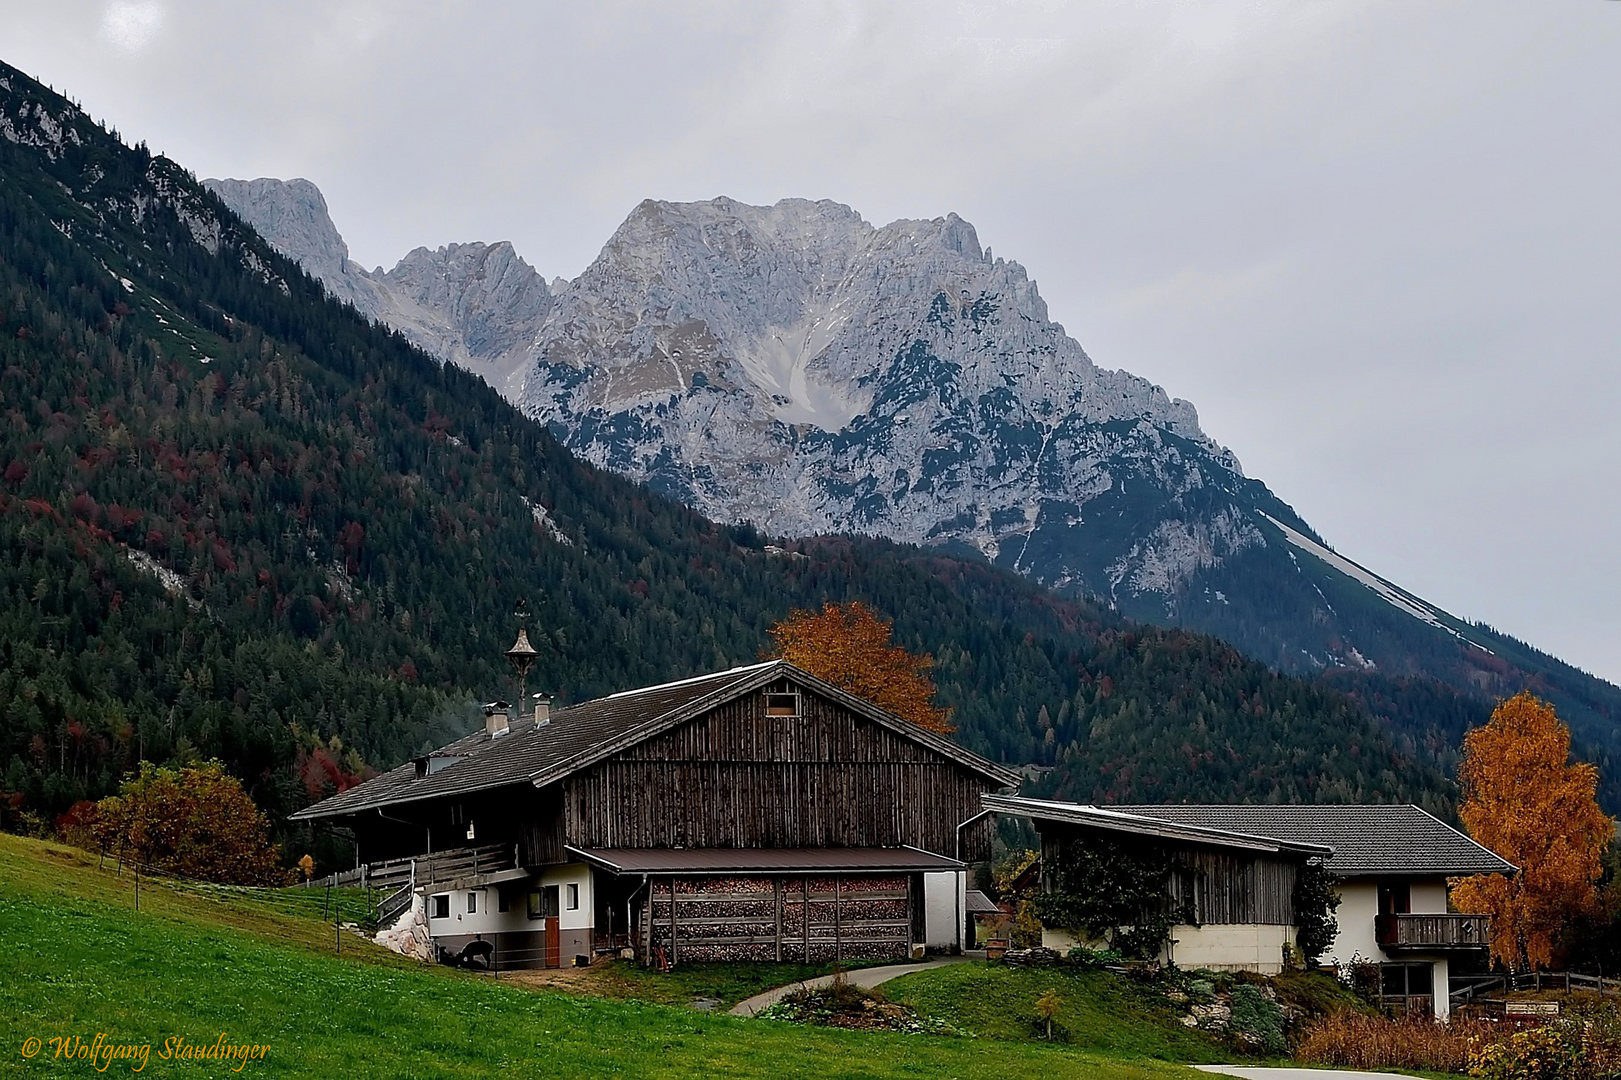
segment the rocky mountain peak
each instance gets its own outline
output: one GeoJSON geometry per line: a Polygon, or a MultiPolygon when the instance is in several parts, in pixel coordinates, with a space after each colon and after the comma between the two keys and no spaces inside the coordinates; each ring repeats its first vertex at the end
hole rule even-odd
{"type": "Polygon", "coordinates": [[[261,178],[253,180],[209,179],[202,181],[203,185],[219,197],[280,251],[296,261],[312,276],[324,282],[331,278],[342,278],[350,264],[348,247],[333,222],[323,195],[315,184],[301,177],[288,180],[261,178]]]}
{"type": "Polygon", "coordinates": [[[1261,536],[1243,514],[1202,509],[1180,517],[1179,499],[1243,483],[1236,458],[1202,434],[1193,407],[1129,373],[1099,369],[1049,315],[1034,283],[1018,263],[991,257],[970,223],[955,215],[874,226],[842,203],[792,199],[761,207],[721,198],[695,203],[643,202],[627,218],[589,268],[560,294],[537,339],[520,403],[586,458],[670,491],[714,518],[751,521],[776,534],[862,531],[922,543],[964,544],[1054,583],[1083,582],[1106,594],[1115,588],[1163,590],[1261,536]],[[1119,528],[1109,546],[1082,540],[1083,506],[1130,487],[1159,493],[1160,510],[1119,528]]]}
{"type": "Polygon", "coordinates": [[[262,178],[254,180],[206,180],[202,182],[271,243],[325,285],[329,292],[370,318],[393,327],[431,355],[477,372],[511,396],[528,360],[528,350],[552,305],[552,293],[544,278],[519,257],[509,242],[452,244],[435,249],[420,247],[407,254],[391,271],[368,271],[349,260],[347,247],[332,222],[322,193],[311,181],[262,178]]]}

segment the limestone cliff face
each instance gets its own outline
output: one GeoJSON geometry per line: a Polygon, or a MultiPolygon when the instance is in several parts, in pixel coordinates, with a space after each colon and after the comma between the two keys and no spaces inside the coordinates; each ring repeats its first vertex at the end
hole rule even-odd
{"type": "Polygon", "coordinates": [[[1025,269],[982,249],[972,226],[954,215],[873,226],[843,204],[790,200],[761,208],[720,199],[687,205],[648,201],[638,206],[587,270],[560,292],[535,344],[519,403],[588,460],[649,482],[720,520],[748,520],[777,535],[856,531],[914,542],[964,545],[1055,585],[1084,584],[1102,593],[1167,591],[1236,550],[1264,542],[1245,504],[1238,461],[1200,431],[1194,408],[1130,373],[1100,369],[1049,315],[1025,269]]]}
{"type": "Polygon", "coordinates": [[[392,326],[430,354],[476,372],[501,389],[527,365],[529,349],[552,305],[552,295],[546,281],[518,256],[509,242],[454,244],[434,250],[415,248],[390,271],[368,271],[349,260],[347,246],[332,222],[322,193],[308,180],[204,180],[204,184],[267,239],[325,285],[331,293],[374,320],[392,326]]]}
{"type": "MultiPolygon", "coordinates": [[[[1413,641],[1488,656],[1469,627],[1325,548],[1306,523],[1201,431],[1194,408],[1131,373],[1099,368],[1050,315],[1025,269],[982,248],[973,226],[954,215],[873,226],[843,204],[792,199],[757,207],[722,198],[700,203],[642,202],[577,279],[548,284],[505,243],[418,248],[387,272],[355,266],[317,188],[304,180],[206,181],[236,211],[343,300],[405,334],[432,354],[479,372],[582,457],[669,493],[718,521],[748,521],[775,535],[853,532],[975,553],[1057,588],[1091,591],[1137,617],[1204,628],[1281,667],[1417,670],[1413,641]]],[[[68,135],[49,117],[21,126],[0,116],[0,137],[54,146],[68,135]]],[[[204,208],[179,208],[203,243],[220,231],[204,208]]]]}
{"type": "Polygon", "coordinates": [[[719,521],[748,521],[779,536],[846,531],[969,549],[1055,586],[1086,588],[1140,611],[1183,589],[1193,577],[1266,540],[1258,509],[1280,512],[1263,488],[1245,479],[1233,455],[1201,433],[1194,408],[1133,374],[1098,368],[1049,313],[1023,268],[982,248],[973,226],[954,215],[873,226],[847,205],[793,199],[757,207],[722,198],[698,203],[642,202],[578,279],[551,287],[504,242],[415,249],[388,272],[355,266],[318,190],[306,180],[206,181],[228,204],[341,298],[442,358],[479,372],[583,457],[673,495],[719,521]]]}

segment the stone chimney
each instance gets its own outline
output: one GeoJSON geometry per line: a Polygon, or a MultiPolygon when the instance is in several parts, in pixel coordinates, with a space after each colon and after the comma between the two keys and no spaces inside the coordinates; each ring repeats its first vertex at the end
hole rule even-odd
{"type": "Polygon", "coordinates": [[[507,734],[510,730],[509,723],[509,704],[503,701],[495,701],[482,706],[486,721],[486,733],[488,737],[493,738],[507,734]]]}
{"type": "Polygon", "coordinates": [[[534,720],[537,727],[549,725],[550,721],[551,696],[543,693],[533,694],[534,704],[534,720]]]}

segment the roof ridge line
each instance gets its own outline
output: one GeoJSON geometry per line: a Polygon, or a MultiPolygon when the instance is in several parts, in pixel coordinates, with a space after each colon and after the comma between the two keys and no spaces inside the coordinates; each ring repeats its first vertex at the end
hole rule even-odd
{"type": "Polygon", "coordinates": [[[576,708],[594,701],[602,701],[643,694],[722,677],[726,675],[739,674],[759,669],[782,662],[779,658],[719,671],[634,689],[620,691],[582,702],[568,708],[576,708]]]}
{"type": "Polygon", "coordinates": [[[1089,812],[1125,824],[1138,823],[1192,833],[1194,837],[1270,846],[1279,850],[1333,854],[1333,846],[1240,831],[1216,826],[1190,824],[1144,814],[1135,814],[1090,804],[1038,799],[1021,796],[987,794],[981,796],[982,805],[994,810],[998,809],[993,803],[1002,802],[1005,807],[1004,812],[1020,813],[1019,804],[1053,807],[1053,812],[1075,814],[1089,812]]]}

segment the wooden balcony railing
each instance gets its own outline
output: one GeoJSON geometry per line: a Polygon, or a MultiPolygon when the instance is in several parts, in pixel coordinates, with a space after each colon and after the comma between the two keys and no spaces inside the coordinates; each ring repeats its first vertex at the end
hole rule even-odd
{"type": "Polygon", "coordinates": [[[375,888],[395,888],[408,884],[420,886],[467,876],[511,870],[516,866],[513,845],[485,845],[452,849],[432,854],[368,864],[367,882],[375,888]]]}
{"type": "Polygon", "coordinates": [[[1448,914],[1397,914],[1378,916],[1376,920],[1376,941],[1384,950],[1440,950],[1485,948],[1490,942],[1490,917],[1482,915],[1448,914]]]}

